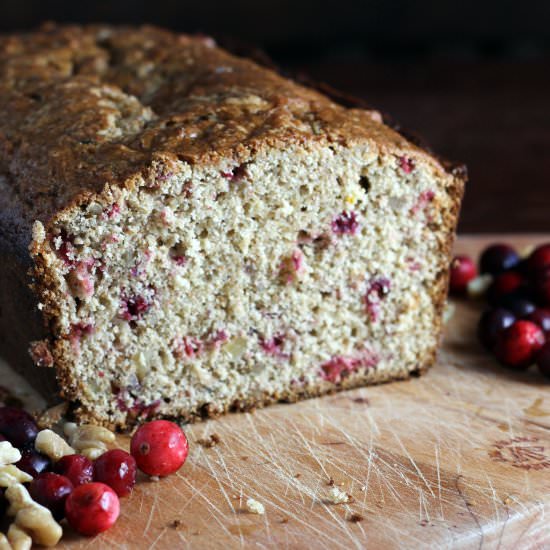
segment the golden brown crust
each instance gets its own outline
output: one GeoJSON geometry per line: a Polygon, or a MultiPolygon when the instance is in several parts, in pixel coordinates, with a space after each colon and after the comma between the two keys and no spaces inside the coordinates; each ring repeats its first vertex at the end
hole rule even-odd
{"type": "Polygon", "coordinates": [[[130,176],[148,169],[155,158],[176,158],[195,163],[228,157],[237,162],[259,147],[272,144],[310,141],[346,143],[365,138],[374,139],[380,147],[416,149],[400,135],[381,123],[377,112],[340,107],[315,91],[303,87],[249,61],[235,57],[215,47],[210,39],[188,37],[151,27],[132,28],[49,26],[38,32],[0,37],[0,171],[8,175],[14,192],[25,199],[34,219],[46,219],[81,195],[102,190],[106,183],[121,184],[130,176]]]}

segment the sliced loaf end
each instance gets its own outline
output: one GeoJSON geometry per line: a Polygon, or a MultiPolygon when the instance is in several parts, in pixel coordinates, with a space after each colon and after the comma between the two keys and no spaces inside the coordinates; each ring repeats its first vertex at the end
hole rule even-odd
{"type": "Polygon", "coordinates": [[[440,334],[450,252],[463,188],[462,178],[445,172],[435,159],[397,137],[393,146],[379,146],[375,139],[355,139],[349,143],[315,142],[273,146],[195,164],[160,155],[150,169],[150,174],[84,197],[54,218],[46,228],[36,223],[32,248],[39,293],[53,334],[47,342],[64,396],[76,403],[79,418],[121,428],[145,417],[164,416],[186,419],[321,394],[336,389],[405,378],[433,364],[440,334]]]}

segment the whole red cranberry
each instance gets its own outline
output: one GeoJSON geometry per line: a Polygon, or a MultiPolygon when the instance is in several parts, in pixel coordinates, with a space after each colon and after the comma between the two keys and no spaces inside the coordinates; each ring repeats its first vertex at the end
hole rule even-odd
{"type": "Polygon", "coordinates": [[[73,486],[69,479],[63,476],[50,472],[46,472],[38,475],[29,485],[29,491],[30,495],[35,501],[49,509],[56,520],[61,520],[65,514],[65,502],[67,498],[73,490],[73,486]]]}
{"type": "Polygon", "coordinates": [[[510,311],[503,308],[496,308],[485,311],[481,317],[478,326],[478,337],[483,346],[489,350],[493,349],[496,343],[498,334],[513,324],[516,320],[514,315],[510,311]]]}
{"type": "Polygon", "coordinates": [[[0,407],[0,433],[16,447],[21,448],[31,445],[34,441],[38,432],[38,427],[33,417],[24,410],[13,407],[0,407]]]}
{"type": "Polygon", "coordinates": [[[533,275],[537,273],[538,271],[550,268],[550,243],[546,243],[538,247],[532,252],[527,260],[527,268],[530,274],[533,275]]]}
{"type": "Polygon", "coordinates": [[[489,288],[487,294],[488,302],[494,305],[499,305],[502,301],[504,297],[518,291],[521,287],[526,286],[526,282],[522,276],[518,273],[513,271],[507,271],[509,272],[502,273],[496,276],[489,288]]]}
{"type": "Polygon", "coordinates": [[[550,340],[550,309],[538,308],[528,315],[526,319],[538,325],[543,331],[547,340],[550,340]]]}
{"type": "Polygon", "coordinates": [[[137,470],[136,461],[129,453],[119,449],[113,449],[106,452],[96,459],[94,463],[94,480],[104,483],[111,487],[117,494],[120,497],[126,496],[130,494],[136,482],[136,474],[137,470]]]}
{"type": "Polygon", "coordinates": [[[535,357],[544,344],[545,340],[544,334],[538,325],[529,321],[523,320],[519,320],[503,331],[499,333],[495,347],[495,354],[499,361],[505,365],[519,369],[525,369],[535,362],[535,357]]]}
{"type": "Polygon", "coordinates": [[[117,494],[108,486],[102,483],[96,482],[81,485],[73,490],[65,502],[65,515],[71,527],[81,534],[88,536],[94,536],[110,528],[116,521],[120,512],[120,504],[117,494]]]}
{"type": "Polygon", "coordinates": [[[546,306],[550,306],[550,266],[536,272],[536,273],[532,278],[532,283],[536,299],[540,305],[546,306]]]}
{"type": "Polygon", "coordinates": [[[454,257],[451,263],[450,274],[450,291],[455,294],[462,294],[466,291],[468,283],[477,276],[477,269],[474,262],[469,256],[463,255],[459,255],[454,257]]]}
{"type": "Polygon", "coordinates": [[[72,483],[75,488],[83,484],[91,482],[93,479],[94,470],[92,461],[83,455],[75,454],[71,455],[67,455],[63,457],[54,464],[54,471],[68,478],[72,483]]]}
{"type": "Polygon", "coordinates": [[[550,340],[548,340],[538,353],[537,356],[537,365],[541,373],[546,377],[550,378],[550,340]]]}
{"type": "Polygon", "coordinates": [[[186,460],[188,452],[188,444],[186,436],[180,427],[173,422],[162,420],[156,420],[143,425],[136,431],[131,440],[131,452],[140,470],[152,476],[166,476],[178,470],[186,460]]]}
{"type": "Polygon", "coordinates": [[[33,449],[26,449],[22,451],[22,458],[15,464],[18,468],[32,476],[33,478],[46,471],[51,467],[51,460],[46,456],[33,449]]]}
{"type": "Polygon", "coordinates": [[[486,248],[481,255],[480,260],[480,272],[484,274],[498,275],[499,274],[514,268],[519,264],[520,258],[514,248],[506,244],[498,243],[499,244],[494,244],[486,248]]]}

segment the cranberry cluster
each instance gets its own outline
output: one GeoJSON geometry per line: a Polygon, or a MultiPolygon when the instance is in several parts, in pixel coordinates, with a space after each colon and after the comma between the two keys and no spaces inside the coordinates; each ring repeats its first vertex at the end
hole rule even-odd
{"type": "MultiPolygon", "coordinates": [[[[550,378],[550,242],[537,247],[527,258],[521,258],[514,248],[506,244],[494,244],[485,249],[481,255],[479,263],[479,273],[491,276],[491,282],[485,294],[489,307],[481,316],[478,327],[478,337],[483,346],[492,352],[503,365],[513,368],[523,370],[536,363],[541,372],[550,378]]],[[[454,258],[451,265],[450,284],[451,293],[459,295],[465,293],[471,283],[478,276],[478,269],[470,257],[462,255],[454,258]]]]}
{"type": "Polygon", "coordinates": [[[136,482],[137,468],[152,476],[166,476],[178,470],[186,460],[188,452],[188,444],[185,434],[177,424],[159,419],[143,425],[132,436],[130,453],[120,449],[108,450],[93,461],[80,454],[66,455],[54,464],[44,455],[34,449],[34,443],[39,429],[33,417],[22,409],[10,407],[0,407],[0,441],[8,440],[21,451],[22,457],[16,465],[34,478],[29,484],[28,489],[33,500],[48,508],[58,522],[65,518],[76,531],[87,536],[93,536],[110,528],[118,519],[120,508],[119,497],[130,495],[136,482]]]}

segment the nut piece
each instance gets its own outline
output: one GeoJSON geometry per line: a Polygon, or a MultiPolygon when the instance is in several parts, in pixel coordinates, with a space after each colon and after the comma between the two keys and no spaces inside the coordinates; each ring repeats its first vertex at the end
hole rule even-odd
{"type": "Polygon", "coordinates": [[[78,426],[75,423],[69,422],[64,425],[64,432],[70,443],[78,453],[82,454],[92,460],[94,460],[107,451],[107,444],[115,442],[115,434],[106,428],[89,424],[85,424],[78,426]]]}
{"type": "Polygon", "coordinates": [[[55,546],[61,538],[63,532],[61,526],[56,522],[48,509],[35,503],[35,505],[21,510],[17,513],[15,521],[17,525],[29,533],[33,541],[44,546],[55,546]]]}
{"type": "Polygon", "coordinates": [[[10,464],[17,462],[21,459],[21,454],[19,450],[12,446],[10,442],[6,441],[2,441],[0,444],[0,466],[10,464]]]}
{"type": "Polygon", "coordinates": [[[54,463],[64,456],[71,454],[76,454],[75,450],[70,446],[67,443],[64,439],[50,429],[40,430],[35,441],[35,449],[40,452],[48,456],[54,463]]]}
{"type": "Polygon", "coordinates": [[[15,523],[12,523],[9,528],[7,533],[8,537],[9,544],[11,545],[11,550],[30,550],[32,546],[32,538],[23,530],[15,523]]]}
{"type": "Polygon", "coordinates": [[[40,221],[36,220],[33,222],[32,229],[32,234],[33,240],[37,243],[41,243],[45,241],[46,237],[46,231],[43,224],[40,221]]]}
{"type": "Polygon", "coordinates": [[[467,293],[469,297],[474,298],[480,298],[484,296],[491,284],[493,280],[492,276],[488,274],[484,274],[476,277],[467,283],[467,293]]]}
{"type": "Polygon", "coordinates": [[[349,495],[337,487],[333,487],[330,491],[328,496],[328,500],[334,504],[338,504],[347,503],[349,500],[349,495]]]}
{"type": "Polygon", "coordinates": [[[22,484],[18,483],[11,486],[6,490],[5,495],[10,503],[10,506],[7,511],[8,515],[15,516],[15,525],[29,535],[34,543],[46,546],[55,546],[62,536],[62,528],[53,518],[52,514],[48,509],[32,500],[26,488],[22,484]]]}
{"type": "Polygon", "coordinates": [[[0,532],[0,550],[12,550],[11,544],[9,543],[7,538],[4,534],[0,532]]]}
{"type": "Polygon", "coordinates": [[[9,501],[10,505],[6,513],[11,516],[15,516],[19,510],[25,508],[23,507],[32,506],[34,503],[27,490],[23,485],[19,484],[15,484],[6,490],[5,495],[9,501]]]}
{"type": "Polygon", "coordinates": [[[251,513],[261,515],[265,514],[265,508],[263,504],[251,498],[248,498],[246,502],[246,506],[248,511],[251,513]]]}
{"type": "Polygon", "coordinates": [[[16,466],[12,464],[0,466],[0,487],[9,487],[17,483],[26,483],[32,481],[33,477],[21,470],[16,466]]]}

